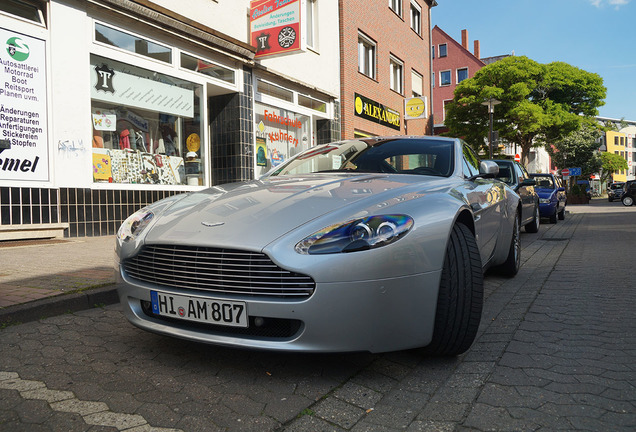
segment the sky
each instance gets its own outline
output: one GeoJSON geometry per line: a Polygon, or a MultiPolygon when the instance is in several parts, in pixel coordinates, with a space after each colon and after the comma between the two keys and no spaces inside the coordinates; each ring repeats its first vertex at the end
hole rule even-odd
{"type": "Polygon", "coordinates": [[[480,40],[481,58],[509,54],[528,57],[540,63],[560,61],[601,76],[607,89],[605,104],[599,108],[599,116],[636,121],[636,0],[437,0],[438,5],[431,9],[432,26],[436,25],[461,44],[461,29],[468,30],[468,48],[473,53],[474,40],[480,40]]]}

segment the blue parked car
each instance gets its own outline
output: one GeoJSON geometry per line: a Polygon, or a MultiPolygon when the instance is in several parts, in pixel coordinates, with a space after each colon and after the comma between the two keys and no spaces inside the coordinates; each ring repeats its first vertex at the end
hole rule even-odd
{"type": "Polygon", "coordinates": [[[564,221],[565,215],[565,211],[567,200],[565,189],[562,185],[560,179],[551,174],[542,174],[536,173],[529,176],[536,181],[535,189],[539,197],[539,205],[540,217],[549,218],[551,223],[557,223],[557,218],[564,221]]]}

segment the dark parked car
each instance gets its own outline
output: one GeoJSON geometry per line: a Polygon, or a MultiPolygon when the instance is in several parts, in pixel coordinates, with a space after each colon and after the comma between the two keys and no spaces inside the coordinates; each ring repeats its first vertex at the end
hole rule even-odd
{"type": "Polygon", "coordinates": [[[624,185],[623,192],[620,198],[624,206],[632,206],[636,197],[636,180],[629,180],[624,185]]]}
{"type": "Polygon", "coordinates": [[[536,181],[530,177],[527,171],[520,163],[510,160],[493,160],[499,167],[499,173],[496,178],[510,186],[520,197],[522,204],[522,208],[521,225],[525,227],[526,232],[533,233],[538,232],[540,224],[539,201],[539,197],[535,190],[536,181]]]}
{"type": "Polygon", "coordinates": [[[625,183],[623,182],[614,182],[607,188],[608,198],[609,202],[612,202],[614,200],[620,200],[623,193],[625,183]]]}
{"type": "Polygon", "coordinates": [[[551,223],[557,223],[557,218],[564,221],[565,215],[565,210],[567,199],[565,189],[562,185],[560,179],[551,174],[536,173],[530,175],[536,182],[535,190],[539,197],[539,208],[541,217],[549,218],[551,223]]]}

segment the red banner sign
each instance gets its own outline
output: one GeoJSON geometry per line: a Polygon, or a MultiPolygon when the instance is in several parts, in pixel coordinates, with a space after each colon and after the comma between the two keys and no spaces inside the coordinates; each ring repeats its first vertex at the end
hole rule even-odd
{"type": "Polygon", "coordinates": [[[250,5],[251,44],[257,48],[256,57],[260,57],[290,53],[301,49],[301,0],[251,0],[250,5]]]}

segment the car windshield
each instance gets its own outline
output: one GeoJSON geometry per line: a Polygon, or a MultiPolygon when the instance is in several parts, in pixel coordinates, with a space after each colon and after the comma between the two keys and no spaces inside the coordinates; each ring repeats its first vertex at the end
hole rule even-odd
{"type": "Polygon", "coordinates": [[[451,175],[453,171],[453,141],[445,140],[406,138],[397,138],[393,139],[364,139],[343,141],[316,146],[309,149],[270,172],[269,176],[296,175],[340,172],[349,173],[387,173],[442,176],[446,177],[451,175]]]}
{"type": "Polygon", "coordinates": [[[554,182],[552,177],[550,176],[533,176],[533,178],[536,182],[536,186],[537,188],[550,189],[554,189],[554,182]]]}

